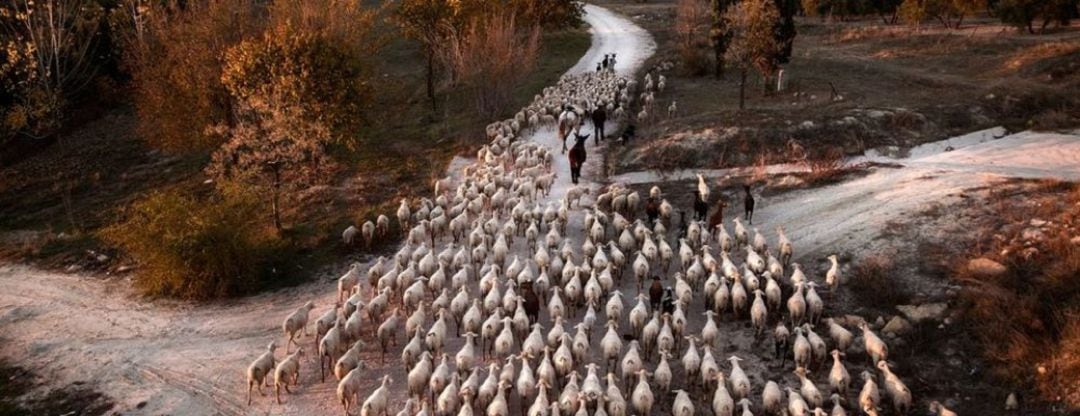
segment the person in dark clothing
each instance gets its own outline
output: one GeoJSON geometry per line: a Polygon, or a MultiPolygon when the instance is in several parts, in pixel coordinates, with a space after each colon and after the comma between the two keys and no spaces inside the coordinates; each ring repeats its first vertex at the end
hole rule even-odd
{"type": "Polygon", "coordinates": [[[755,201],[753,196],[751,192],[751,187],[748,185],[744,185],[744,212],[749,224],[752,224],[752,218],[754,210],[755,205],[755,201]]]}
{"type": "Polygon", "coordinates": [[[602,64],[600,63],[598,63],[596,68],[596,72],[601,72],[602,70],[602,64]]]}
{"type": "Polygon", "coordinates": [[[602,140],[606,137],[605,130],[605,125],[607,118],[606,112],[603,103],[592,112],[592,120],[594,128],[594,144],[598,144],[600,140],[602,140]]]}
{"type": "Polygon", "coordinates": [[[607,70],[609,66],[609,55],[607,54],[605,54],[602,63],[602,68],[605,70],[607,70]]]}
{"type": "Polygon", "coordinates": [[[655,275],[652,278],[652,282],[649,289],[649,294],[650,306],[653,311],[659,310],[662,304],[663,288],[659,276],[655,275]]]}
{"type": "Polygon", "coordinates": [[[660,213],[660,201],[656,198],[649,196],[646,201],[645,209],[649,223],[654,225],[660,213]]]}
{"type": "Polygon", "coordinates": [[[673,290],[671,287],[666,287],[664,290],[664,294],[661,301],[661,314],[673,314],[675,310],[675,300],[673,290]]]}
{"type": "Polygon", "coordinates": [[[678,238],[683,238],[687,237],[689,224],[685,218],[685,211],[679,211],[680,220],[678,228],[678,238]]]}
{"type": "Polygon", "coordinates": [[[635,133],[635,126],[632,124],[628,124],[624,130],[621,138],[623,145],[628,144],[630,140],[634,137],[635,133]]]}

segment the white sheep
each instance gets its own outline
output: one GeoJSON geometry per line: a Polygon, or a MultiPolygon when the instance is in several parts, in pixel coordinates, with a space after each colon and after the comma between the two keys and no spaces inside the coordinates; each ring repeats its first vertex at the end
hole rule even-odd
{"type": "Polygon", "coordinates": [[[292,384],[294,387],[298,385],[300,366],[300,358],[303,354],[303,348],[298,348],[295,352],[285,357],[277,366],[274,371],[275,381],[275,392],[277,404],[281,404],[280,392],[283,386],[288,394],[291,394],[288,384],[292,384]]]}
{"type": "Polygon", "coordinates": [[[346,416],[350,415],[350,408],[354,407],[359,401],[359,394],[361,387],[361,383],[364,377],[362,369],[358,367],[351,370],[341,378],[338,384],[336,392],[339,400],[343,407],[346,416]]]}
{"type": "Polygon", "coordinates": [[[671,414],[674,416],[695,416],[695,410],[693,402],[686,391],[681,389],[676,391],[676,397],[672,405],[671,414]]]}
{"type": "Polygon", "coordinates": [[[875,365],[880,361],[884,361],[888,359],[888,349],[887,344],[870,329],[867,323],[864,321],[859,323],[859,326],[862,331],[865,351],[871,360],[871,363],[875,365]]]}
{"type": "Polygon", "coordinates": [[[347,246],[351,246],[354,242],[356,238],[360,233],[360,230],[356,227],[350,224],[342,233],[342,237],[343,243],[347,246]]]}
{"type": "Polygon", "coordinates": [[[361,407],[360,416],[388,415],[388,405],[389,391],[388,387],[393,382],[389,375],[384,375],[380,387],[375,390],[363,403],[361,407]]]}
{"type": "Polygon", "coordinates": [[[310,311],[314,308],[314,302],[308,301],[285,319],[282,326],[284,334],[288,338],[287,345],[287,354],[291,344],[300,345],[294,341],[299,331],[300,336],[307,335],[306,328],[310,311]]]}
{"type": "Polygon", "coordinates": [[[907,387],[891,370],[885,360],[877,362],[877,366],[883,374],[885,388],[893,403],[893,407],[897,414],[907,414],[912,405],[912,396],[911,392],[907,387]]]}
{"type": "Polygon", "coordinates": [[[262,390],[263,384],[267,381],[267,377],[275,367],[275,363],[274,352],[277,347],[277,343],[272,341],[268,346],[266,351],[255,360],[247,369],[246,373],[248,385],[248,405],[251,405],[251,392],[253,387],[257,386],[259,394],[265,396],[262,390]]]}
{"type": "Polygon", "coordinates": [[[638,383],[635,388],[632,395],[631,402],[637,414],[644,415],[651,415],[651,410],[654,403],[654,396],[647,380],[648,373],[643,369],[637,371],[639,379],[638,383]]]}

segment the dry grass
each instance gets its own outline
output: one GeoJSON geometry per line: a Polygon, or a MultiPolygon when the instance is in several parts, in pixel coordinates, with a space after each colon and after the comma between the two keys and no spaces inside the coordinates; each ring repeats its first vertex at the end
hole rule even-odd
{"type": "Polygon", "coordinates": [[[807,178],[807,182],[813,184],[823,183],[829,181],[845,172],[845,157],[843,149],[838,147],[830,147],[822,151],[808,155],[804,162],[809,171],[807,178]]]}
{"type": "Polygon", "coordinates": [[[1006,225],[982,233],[953,266],[952,277],[966,285],[962,295],[966,321],[972,327],[986,358],[992,365],[996,375],[1016,385],[1030,385],[1043,399],[1060,402],[1069,408],[1080,408],[1080,386],[1074,382],[1080,378],[1080,247],[1071,240],[1077,233],[1077,220],[1080,216],[1080,186],[1056,181],[1047,181],[1031,187],[1022,195],[1002,191],[995,196],[1000,199],[991,208],[1006,225]],[[986,257],[1007,266],[1007,272],[998,276],[977,275],[966,268],[966,259],[986,257]],[[1043,238],[1027,238],[1036,227],[1029,224],[1033,218],[1049,222],[1040,228],[1043,238]],[[1028,204],[1017,203],[1026,200],[1028,204]]]}
{"type": "Polygon", "coordinates": [[[900,285],[894,285],[889,273],[894,269],[894,264],[891,256],[884,254],[875,254],[863,257],[853,266],[852,273],[848,286],[864,303],[885,307],[907,303],[911,295],[900,285]]]}

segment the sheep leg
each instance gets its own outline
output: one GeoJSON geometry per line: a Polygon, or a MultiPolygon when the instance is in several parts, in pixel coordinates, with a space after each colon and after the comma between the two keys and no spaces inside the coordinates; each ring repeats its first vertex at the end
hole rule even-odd
{"type": "Polygon", "coordinates": [[[282,404],[280,397],[281,384],[277,382],[275,382],[275,392],[277,404],[282,404]]]}
{"type": "MultiPolygon", "coordinates": [[[[247,405],[250,406],[251,404],[252,398],[251,396],[253,385],[252,381],[249,381],[248,386],[247,399],[247,405]]],[[[261,382],[260,384],[260,393],[261,391],[261,382]]]]}

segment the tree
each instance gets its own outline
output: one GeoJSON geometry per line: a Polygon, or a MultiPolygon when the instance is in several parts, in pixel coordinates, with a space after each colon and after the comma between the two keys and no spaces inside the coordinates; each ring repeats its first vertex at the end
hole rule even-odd
{"type": "Polygon", "coordinates": [[[244,38],[264,31],[266,23],[263,9],[252,0],[187,1],[182,8],[175,3],[150,0],[125,0],[133,3],[114,12],[112,17],[113,29],[123,44],[125,65],[131,73],[133,102],[138,118],[137,130],[153,146],[172,152],[211,151],[221,144],[222,137],[206,134],[208,126],[230,123],[233,101],[221,80],[225,51],[240,43],[244,38]]]}
{"type": "Polygon", "coordinates": [[[712,0],[712,18],[713,22],[710,35],[714,51],[715,66],[714,71],[716,79],[722,78],[726,52],[731,39],[731,32],[730,25],[726,18],[728,10],[737,0],[712,0]]]}
{"type": "Polygon", "coordinates": [[[435,83],[437,58],[445,41],[454,28],[453,21],[455,14],[455,8],[450,0],[403,0],[399,3],[396,15],[398,24],[406,36],[418,41],[423,45],[426,62],[425,72],[427,96],[434,110],[437,106],[435,91],[435,83]]]}
{"type": "Polygon", "coordinates": [[[366,55],[358,55],[356,50],[337,40],[308,31],[295,30],[289,22],[284,26],[266,31],[261,38],[244,42],[227,50],[220,80],[234,102],[251,104],[264,101],[273,109],[287,108],[297,117],[306,116],[325,127],[332,142],[349,145],[365,123],[365,112],[372,98],[372,89],[368,81],[368,71],[364,66],[366,55]]]}
{"type": "Polygon", "coordinates": [[[683,65],[689,74],[698,75],[707,70],[708,57],[701,47],[709,42],[706,36],[711,20],[708,0],[679,0],[676,9],[676,19],[674,27],[678,39],[677,46],[683,65]]]}
{"type": "Polygon", "coordinates": [[[237,113],[238,121],[234,127],[214,126],[212,133],[220,135],[227,140],[213,155],[206,172],[224,186],[236,184],[259,190],[261,195],[269,195],[274,226],[279,232],[283,230],[281,207],[282,196],[288,196],[293,192],[327,182],[336,166],[326,153],[326,146],[331,140],[330,130],[301,108],[275,105],[272,100],[261,97],[251,97],[238,104],[237,113]]]}
{"type": "Polygon", "coordinates": [[[1044,30],[1051,23],[1056,22],[1060,25],[1067,25],[1071,19],[1077,16],[1078,0],[1000,0],[994,5],[994,10],[1004,23],[1010,24],[1022,30],[1026,29],[1029,33],[1034,34],[1034,22],[1042,18],[1042,24],[1040,30],[1044,30]]]}
{"type": "Polygon", "coordinates": [[[210,132],[224,139],[224,144],[214,153],[207,172],[222,183],[239,182],[264,190],[262,194],[269,195],[274,224],[278,231],[282,229],[281,200],[294,192],[329,180],[336,166],[327,153],[327,146],[336,143],[350,144],[363,122],[363,112],[371,96],[364,69],[358,66],[364,58],[351,55],[353,49],[314,33],[298,33],[287,26],[268,31],[260,38],[244,42],[226,51],[222,82],[235,103],[232,115],[233,125],[216,125],[210,132]]]}
{"type": "Polygon", "coordinates": [[[66,99],[84,88],[92,78],[95,69],[92,52],[103,11],[97,2],[88,0],[8,0],[0,9],[0,33],[4,33],[4,40],[0,41],[0,55],[6,59],[0,64],[0,86],[10,98],[1,101],[10,101],[12,105],[2,113],[6,130],[17,131],[34,138],[45,137],[59,126],[64,113],[66,99]]]}
{"type": "Polygon", "coordinates": [[[525,26],[539,26],[550,29],[557,29],[580,26],[581,18],[584,13],[584,4],[577,0],[510,0],[510,7],[518,17],[519,23],[525,26]]]}
{"type": "Polygon", "coordinates": [[[779,65],[778,57],[782,54],[783,46],[778,40],[777,30],[780,14],[772,0],[744,0],[726,13],[726,19],[729,23],[733,34],[730,44],[725,55],[726,59],[740,68],[740,109],[745,109],[745,90],[747,75],[750,69],[757,69],[764,78],[768,79],[775,73],[779,65]]]}
{"type": "Polygon", "coordinates": [[[797,0],[775,0],[775,5],[780,15],[775,30],[777,41],[780,45],[780,50],[777,55],[776,60],[779,64],[785,64],[789,62],[793,49],[793,43],[797,34],[794,17],[798,10],[798,4],[797,0]]]}

